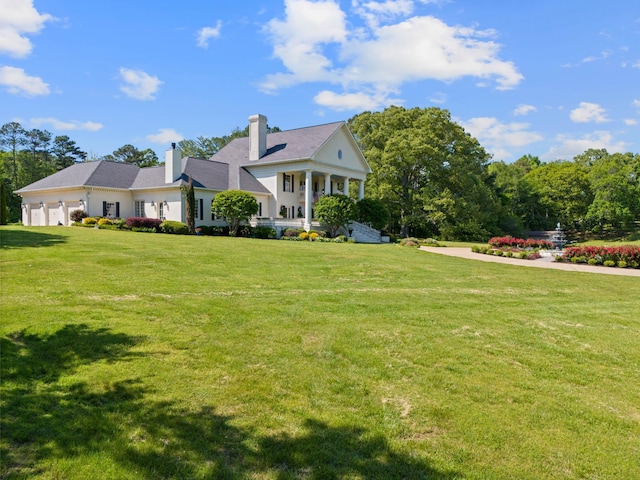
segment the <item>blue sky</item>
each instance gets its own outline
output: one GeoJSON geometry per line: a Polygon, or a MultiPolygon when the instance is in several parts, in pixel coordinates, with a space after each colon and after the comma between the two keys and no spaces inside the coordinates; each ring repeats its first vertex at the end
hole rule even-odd
{"type": "Polygon", "coordinates": [[[68,135],[93,157],[105,155],[125,144],[154,149],[161,159],[171,141],[229,134],[235,127],[244,128],[250,114],[261,113],[268,117],[269,125],[287,129],[345,120],[366,110],[379,111],[390,105],[444,108],[498,160],[510,162],[525,154],[538,155],[542,160],[569,159],[589,148],[640,153],[640,3],[636,0],[538,0],[534,2],[458,0],[245,0],[241,2],[183,0],[179,2],[136,0],[87,1],[83,0],[0,0],[0,124],[18,120],[25,128],[47,129],[55,135],[68,135]]]}

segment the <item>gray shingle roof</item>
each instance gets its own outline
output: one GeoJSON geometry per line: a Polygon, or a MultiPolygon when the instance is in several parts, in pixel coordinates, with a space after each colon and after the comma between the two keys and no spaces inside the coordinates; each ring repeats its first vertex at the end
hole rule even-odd
{"type": "MultiPolygon", "coordinates": [[[[267,152],[259,160],[249,161],[249,137],[236,138],[208,160],[189,157],[183,158],[181,167],[182,175],[172,186],[179,186],[186,183],[189,176],[193,179],[194,187],[216,190],[239,189],[259,193],[271,193],[243,167],[258,164],[266,164],[313,158],[316,153],[345,123],[341,121],[327,124],[267,134],[267,152]]],[[[128,189],[140,189],[166,187],[164,166],[141,168],[127,163],[101,160],[92,162],[78,163],[16,191],[16,193],[24,193],[33,191],[86,186],[128,189]]]]}
{"type": "Polygon", "coordinates": [[[88,186],[100,187],[119,188],[126,189],[130,188],[139,172],[140,168],[135,165],[125,163],[102,160],[92,162],[78,163],[35,182],[16,191],[16,193],[61,188],[88,186]]]}
{"type": "MultiPolygon", "coordinates": [[[[17,191],[17,193],[24,193],[34,191],[78,187],[98,187],[128,189],[142,189],[162,187],[166,186],[164,165],[153,167],[141,168],[127,163],[102,160],[75,164],[50,176],[40,180],[17,191]]],[[[228,171],[233,170],[228,164],[215,161],[187,157],[182,159],[182,176],[170,185],[177,187],[188,182],[188,176],[193,179],[194,187],[221,191],[229,189],[241,189],[257,193],[269,193],[267,189],[243,168],[236,169],[236,175],[230,175],[228,171]]]]}
{"type": "Polygon", "coordinates": [[[336,122],[327,124],[267,134],[267,151],[259,160],[249,161],[249,137],[236,138],[210,158],[214,160],[241,166],[282,162],[300,159],[309,159],[330,139],[333,134],[343,126],[345,122],[336,122]]]}

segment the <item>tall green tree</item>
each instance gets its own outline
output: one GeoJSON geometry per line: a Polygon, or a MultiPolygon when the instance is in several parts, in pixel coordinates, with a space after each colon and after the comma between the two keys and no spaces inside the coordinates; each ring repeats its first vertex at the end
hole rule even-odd
{"type": "Polygon", "coordinates": [[[230,236],[235,236],[239,235],[241,225],[248,222],[252,216],[257,214],[259,209],[259,205],[255,197],[251,194],[245,191],[239,190],[226,190],[215,195],[211,208],[212,213],[218,216],[225,218],[229,226],[230,236]]]}
{"type": "Polygon", "coordinates": [[[7,204],[8,206],[7,197],[8,192],[7,189],[5,180],[0,180],[0,225],[6,225],[8,218],[8,213],[7,204]]]}
{"type": "Polygon", "coordinates": [[[355,203],[349,196],[338,194],[332,195],[325,195],[319,198],[315,206],[315,215],[318,220],[327,226],[331,237],[335,237],[340,228],[347,225],[349,221],[354,220],[357,216],[357,208],[355,203]]]}
{"type": "Polygon", "coordinates": [[[587,218],[592,229],[602,235],[606,230],[625,231],[633,230],[635,221],[640,221],[640,155],[629,153],[618,153],[610,154],[600,151],[598,158],[594,159],[587,175],[594,193],[594,198],[588,209],[587,218]]]}
{"type": "Polygon", "coordinates": [[[55,164],[52,160],[51,151],[51,146],[52,134],[45,130],[34,129],[26,131],[24,144],[27,155],[22,157],[22,161],[20,167],[20,184],[26,185],[36,181],[49,175],[56,171],[55,164]]]}
{"type": "Polygon", "coordinates": [[[130,144],[126,144],[116,150],[111,154],[105,156],[104,159],[106,160],[122,162],[134,164],[141,168],[155,166],[159,165],[159,161],[155,152],[150,149],[140,150],[136,147],[130,144]]]}
{"type": "Polygon", "coordinates": [[[192,179],[193,178],[189,177],[187,185],[183,185],[181,189],[185,198],[185,217],[187,228],[189,234],[195,234],[195,210],[196,206],[195,193],[192,179]]]}
{"type": "Polygon", "coordinates": [[[18,184],[18,163],[17,156],[21,146],[23,146],[26,142],[26,132],[18,122],[10,122],[0,127],[0,145],[3,149],[7,148],[10,154],[11,166],[9,176],[15,189],[18,184]]]}
{"type": "Polygon", "coordinates": [[[481,146],[478,141],[452,120],[449,111],[433,107],[424,109],[417,108],[409,109],[394,106],[379,112],[365,112],[350,119],[349,126],[369,163],[373,171],[367,182],[368,196],[384,201],[388,207],[396,227],[402,235],[425,234],[464,239],[483,238],[496,232],[500,205],[487,168],[490,156],[481,146]]]}
{"type": "Polygon", "coordinates": [[[74,163],[84,161],[87,157],[87,153],[83,151],[76,145],[75,141],[71,140],[68,136],[65,135],[61,136],[56,136],[53,141],[51,152],[54,158],[56,170],[60,170],[66,168],[74,164],[74,163]]]}
{"type": "Polygon", "coordinates": [[[567,228],[575,230],[583,230],[588,209],[593,199],[592,189],[588,176],[588,167],[580,163],[562,160],[543,164],[529,172],[524,178],[537,194],[539,206],[544,215],[544,229],[551,229],[559,222],[567,228]]]}
{"type": "MultiPolygon", "coordinates": [[[[195,139],[186,139],[179,142],[180,148],[184,156],[188,156],[198,158],[209,158],[216,153],[230,142],[235,139],[249,136],[249,126],[242,130],[236,127],[229,135],[225,135],[221,137],[209,137],[199,136],[195,139]]],[[[272,133],[281,131],[279,127],[271,127],[267,126],[267,133],[272,133]]]]}

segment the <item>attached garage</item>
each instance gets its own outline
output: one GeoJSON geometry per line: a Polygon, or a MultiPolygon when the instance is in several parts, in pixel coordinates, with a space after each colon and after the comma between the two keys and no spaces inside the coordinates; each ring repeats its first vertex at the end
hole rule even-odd
{"type": "Polygon", "coordinates": [[[62,219],[60,212],[61,208],[57,202],[55,203],[50,203],[46,205],[47,217],[47,225],[52,226],[58,225],[58,224],[62,219]]]}
{"type": "Polygon", "coordinates": [[[67,202],[65,206],[65,220],[63,223],[68,226],[72,224],[73,222],[70,217],[71,213],[76,210],[81,209],[81,205],[80,202],[76,201],[77,202],[67,202]]]}
{"type": "Polygon", "coordinates": [[[35,204],[30,204],[29,225],[34,226],[39,226],[43,225],[42,219],[42,209],[39,203],[33,203],[35,204]]]}

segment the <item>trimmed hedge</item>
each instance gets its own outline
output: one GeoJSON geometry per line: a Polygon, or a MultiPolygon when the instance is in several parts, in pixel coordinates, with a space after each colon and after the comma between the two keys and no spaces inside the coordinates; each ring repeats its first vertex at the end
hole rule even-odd
{"type": "Polygon", "coordinates": [[[156,218],[138,217],[128,217],[125,222],[128,227],[132,229],[153,229],[159,232],[162,221],[156,218]]]}
{"type": "Polygon", "coordinates": [[[188,228],[186,224],[178,221],[164,220],[159,226],[160,230],[164,233],[171,234],[180,234],[184,235],[188,234],[188,228]]]}

